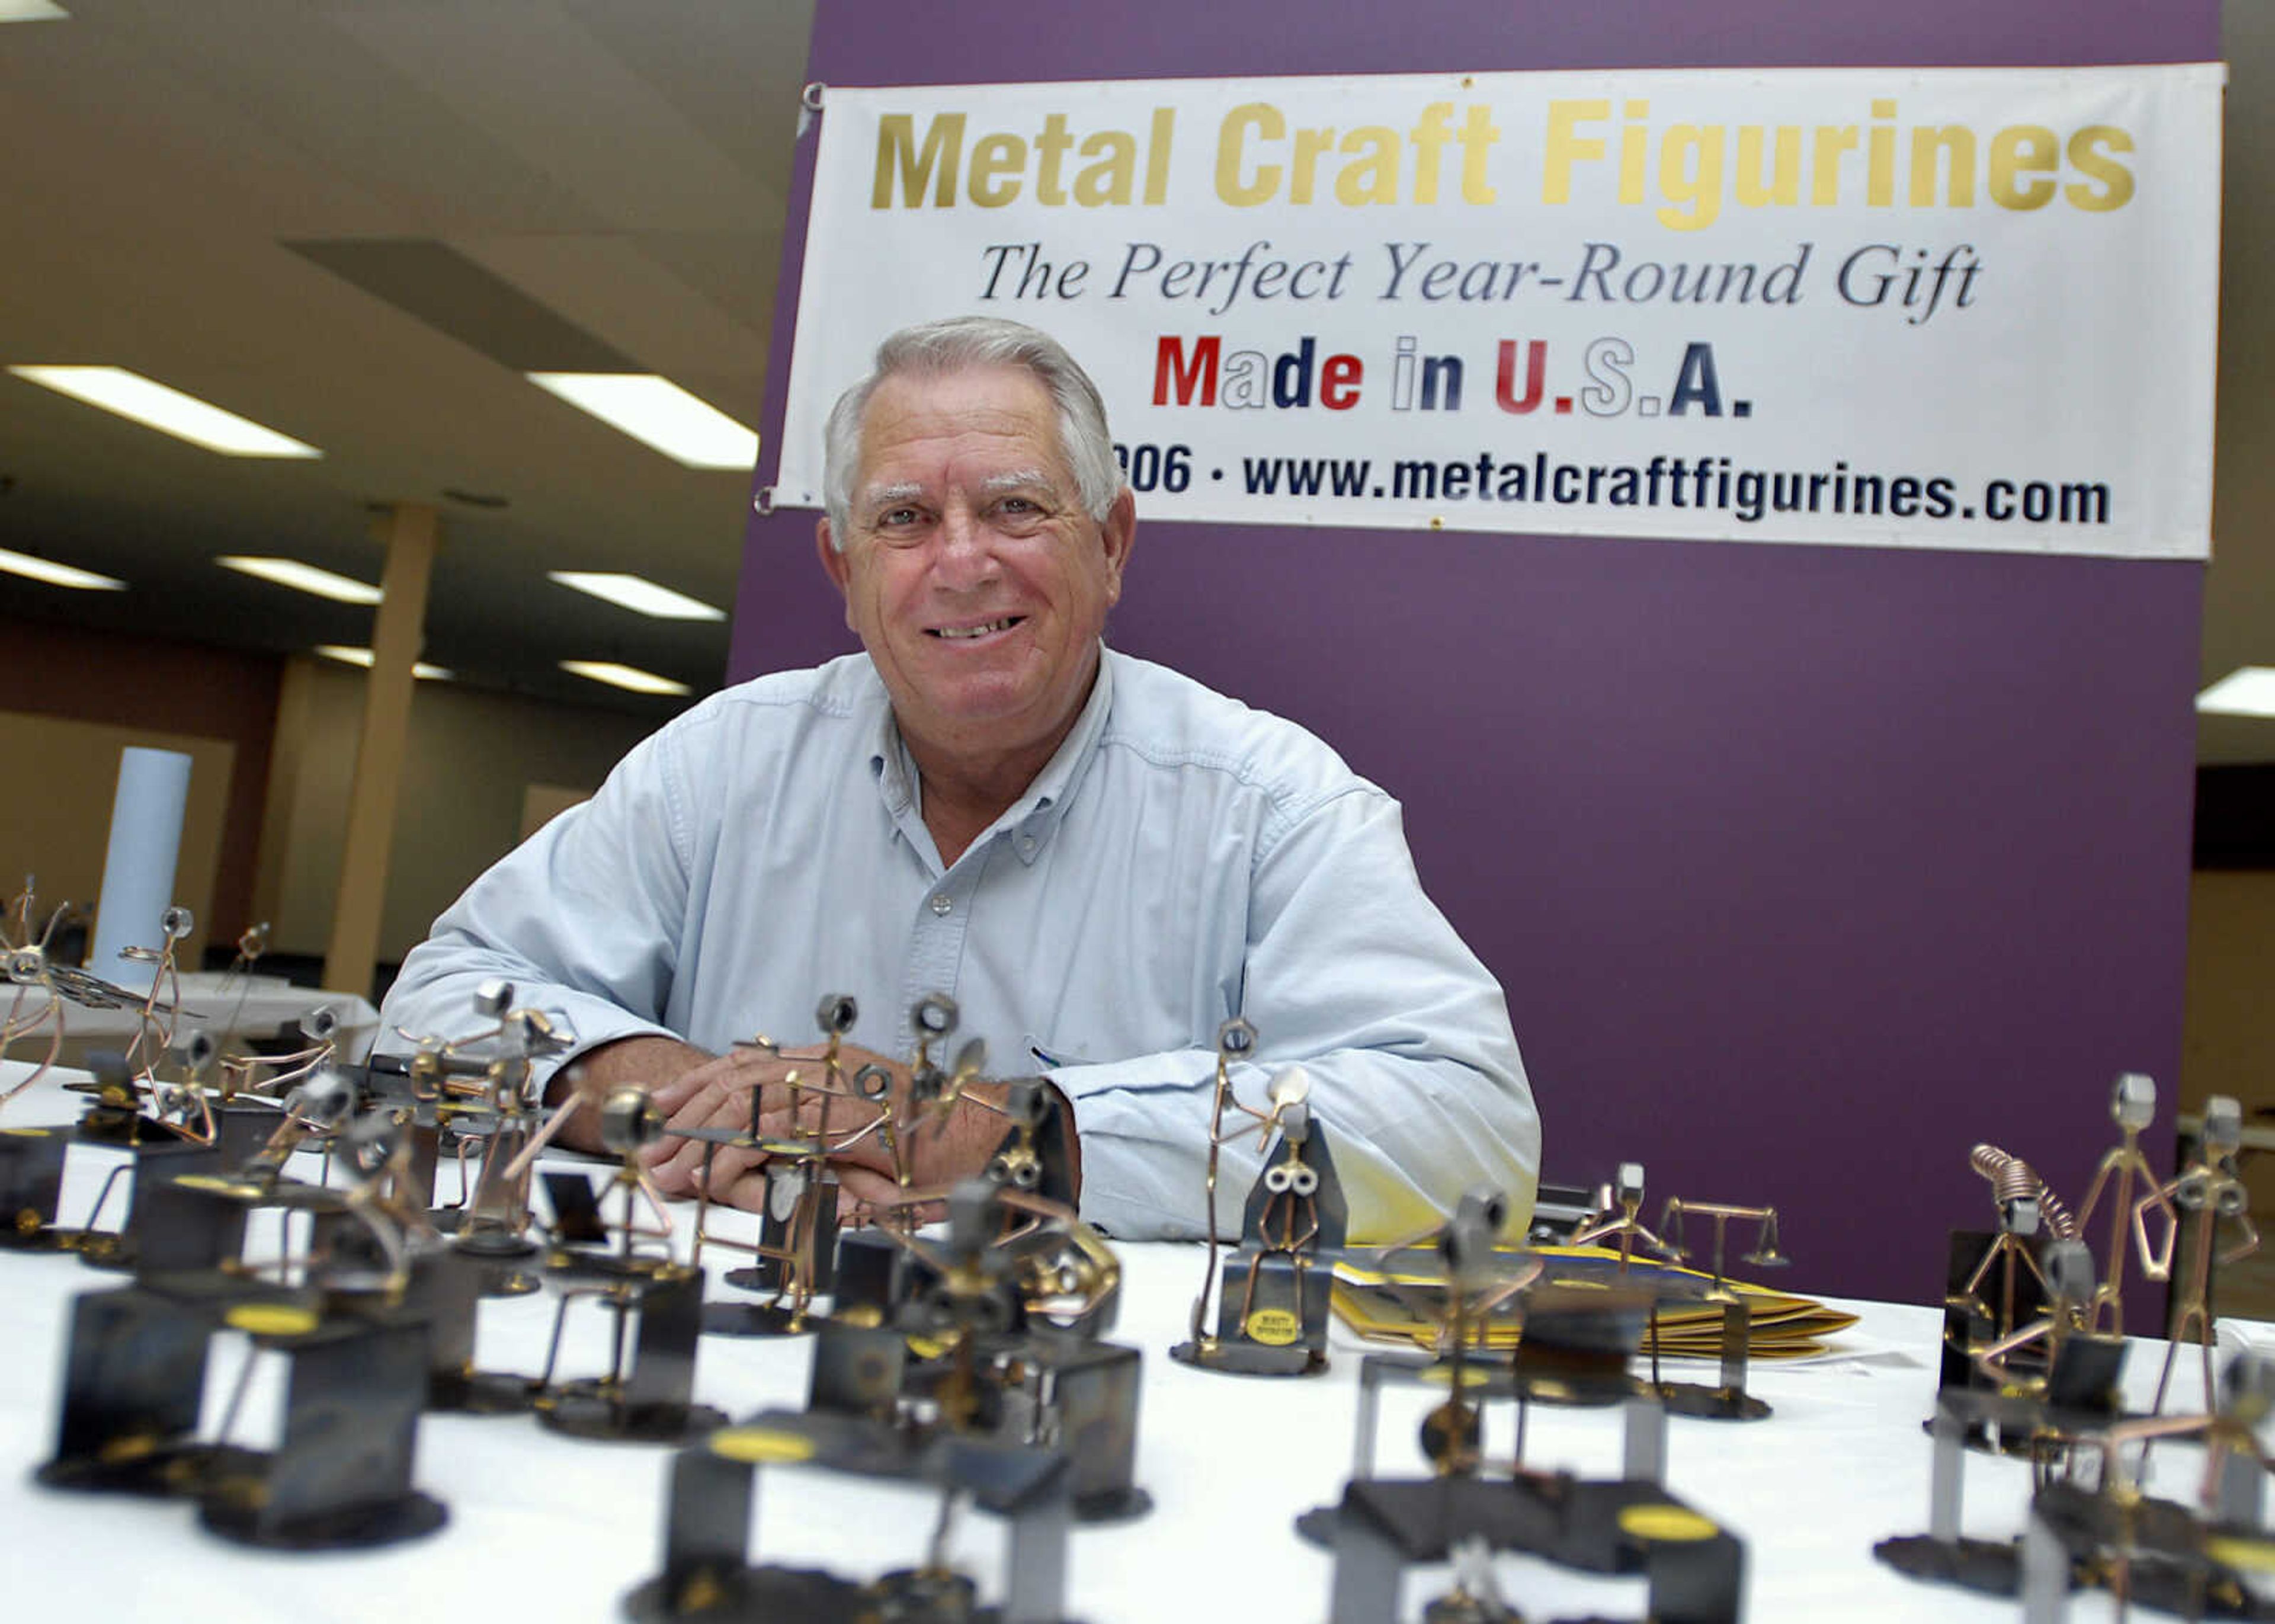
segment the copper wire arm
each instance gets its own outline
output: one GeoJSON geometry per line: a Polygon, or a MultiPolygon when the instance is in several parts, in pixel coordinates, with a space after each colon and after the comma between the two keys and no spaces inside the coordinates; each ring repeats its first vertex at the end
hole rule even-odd
{"type": "Polygon", "coordinates": [[[294,1084],[331,1063],[336,1057],[336,1046],[328,1039],[283,1056],[238,1054],[225,1057],[220,1063],[225,1084],[223,1093],[225,1099],[240,1091],[260,1095],[294,1084]],[[253,1074],[265,1069],[269,1073],[254,1083],[253,1074]]]}
{"type": "Polygon", "coordinates": [[[531,1137],[522,1150],[504,1169],[504,1177],[510,1181],[518,1181],[528,1174],[536,1159],[548,1146],[586,1100],[580,1090],[575,1098],[553,1111],[544,1122],[531,1137]]]}
{"type": "Polygon", "coordinates": [[[7,1023],[0,1031],[0,1057],[18,1040],[36,1031],[44,1024],[49,1029],[48,1051],[24,1077],[0,1095],[1,1108],[44,1076],[57,1063],[64,1034],[62,1001],[50,996],[34,1016],[19,1023],[18,1016],[24,1000],[24,988],[19,985],[7,1023]]]}
{"type": "Polygon", "coordinates": [[[627,1190],[624,1235],[668,1242],[676,1233],[675,1223],[645,1168],[629,1167],[616,1175],[616,1182],[627,1190]],[[652,1227],[639,1227],[633,1219],[637,1209],[631,1197],[635,1195],[644,1201],[654,1220],[652,1227]]]}
{"type": "Polygon", "coordinates": [[[251,991],[251,973],[253,966],[266,950],[270,926],[264,921],[249,927],[241,933],[237,943],[237,953],[221,978],[215,992],[225,992],[241,973],[245,978],[245,985],[238,989],[238,997],[223,1028],[224,1031],[236,1032],[251,991]]]}

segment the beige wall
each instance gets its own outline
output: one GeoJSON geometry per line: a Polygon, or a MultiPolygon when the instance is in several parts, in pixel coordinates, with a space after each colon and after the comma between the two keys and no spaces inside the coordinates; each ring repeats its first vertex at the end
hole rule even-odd
{"type": "MultiPolygon", "coordinates": [[[[2192,875],[2188,965],[2180,1109],[2196,1114],[2211,1094],[2230,1094],[2241,1102],[2248,1127],[2275,1127],[2275,1119],[2256,1114],[2275,1104],[2275,1021],[2268,1014],[2275,997],[2275,871],[2198,870],[2192,875]]],[[[2241,1158],[2241,1171],[2253,1196],[2253,1210],[2264,1217],[2275,1211],[2275,1153],[2252,1152],[2241,1158]]],[[[2265,1281],[2264,1311],[2275,1312],[2275,1241],[2252,1267],[2265,1281]]]]}
{"type": "MultiPolygon", "coordinates": [[[[9,765],[12,790],[0,797],[0,896],[14,897],[26,875],[34,875],[42,917],[66,900],[79,904],[91,918],[99,894],[122,749],[136,746],[178,752],[193,757],[191,780],[172,895],[196,915],[197,929],[181,950],[181,966],[194,970],[208,938],[233,939],[251,920],[211,918],[215,880],[236,748],[230,741],[35,714],[0,712],[0,761],[9,765]]],[[[100,976],[114,972],[99,965],[90,967],[100,976]]]]}
{"type": "Polygon", "coordinates": [[[2249,1113],[2275,1101],[2275,871],[2200,870],[2192,874],[2188,983],[2181,1091],[2185,1109],[2196,1110],[2213,1093],[2234,1095],[2249,1113]]]}
{"type": "Polygon", "coordinates": [[[531,782],[525,789],[518,839],[525,840],[561,813],[590,798],[591,789],[531,782]]]}
{"type": "MultiPolygon", "coordinates": [[[[640,718],[423,682],[415,694],[382,921],[380,956],[397,962],[471,880],[517,842],[530,785],[589,791],[652,725],[640,718]]],[[[266,818],[257,891],[273,926],[276,950],[321,955],[329,936],[362,707],[364,673],[297,658],[288,662],[280,697],[271,792],[266,818]]]]}

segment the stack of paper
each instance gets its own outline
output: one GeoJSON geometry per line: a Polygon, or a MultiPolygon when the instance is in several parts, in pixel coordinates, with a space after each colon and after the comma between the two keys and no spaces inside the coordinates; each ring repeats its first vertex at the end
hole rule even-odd
{"type": "MultiPolygon", "coordinates": [[[[1663,1356],[1719,1357],[1725,1308],[1711,1275],[1673,1265],[1631,1258],[1622,1273],[1617,1251],[1601,1247],[1549,1247],[1507,1252],[1512,1278],[1539,1262],[1538,1281],[1609,1292],[1621,1287],[1656,1293],[1658,1352],[1663,1356]]],[[[1433,1252],[1412,1247],[1374,1264],[1349,1258],[1336,1265],[1333,1303],[1339,1316],[1363,1337],[1435,1348],[1444,1314],[1445,1285],[1433,1252]]],[[[1750,1358],[1793,1358],[1824,1352],[1824,1339],[1857,1323],[1856,1318],[1809,1298],[1726,1280],[1721,1289],[1735,1293],[1746,1308],[1750,1358]]],[[[1470,1345],[1496,1349],[1513,1348],[1521,1339],[1526,1300],[1520,1291],[1506,1295],[1471,1326],[1470,1345]]],[[[1648,1333],[1641,1351],[1652,1351],[1648,1333]]]]}

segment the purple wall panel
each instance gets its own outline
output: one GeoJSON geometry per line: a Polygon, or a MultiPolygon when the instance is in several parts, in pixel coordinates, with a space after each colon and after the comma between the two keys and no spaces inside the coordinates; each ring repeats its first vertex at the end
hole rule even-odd
{"type": "MultiPolygon", "coordinates": [[[[1621,1158],[1646,1161],[1654,1193],[1779,1205],[1801,1288],[1931,1300],[1939,1293],[1940,1228],[1989,1220],[1987,1189],[1965,1168],[1966,1147],[1985,1137],[2033,1160],[2075,1200],[2108,1137],[2103,1091],[2119,1069],[2150,1069],[2172,1095],[2180,1057],[2200,591],[2197,565],[1843,548],[1159,525],[1145,528],[1113,641],[1312,726],[1404,802],[1416,857],[1432,895],[1504,982],[1544,1114],[1550,1176],[1599,1177],[1621,1158]]],[[[1463,68],[2179,61],[2218,57],[2216,0],[2149,8],[2110,0],[1924,0],[1902,9],[1817,0],[1593,7],[1318,4],[1293,30],[1283,11],[1176,1],[1108,11],[1003,0],[941,9],[903,0],[820,0],[812,77],[850,84],[1463,68]]],[[[812,555],[811,514],[754,518],[737,604],[734,676],[809,663],[854,646],[812,555]]],[[[767,432],[778,430],[795,296],[777,310],[767,432]]],[[[810,151],[791,201],[794,223],[810,195],[810,151]]]]}

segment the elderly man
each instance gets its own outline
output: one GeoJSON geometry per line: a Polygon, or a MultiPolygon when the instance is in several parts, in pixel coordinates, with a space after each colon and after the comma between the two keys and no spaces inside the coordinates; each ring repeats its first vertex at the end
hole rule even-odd
{"type": "MultiPolygon", "coordinates": [[[[1094,385],[1054,340],[1004,321],[959,318],[895,334],[829,417],[819,555],[865,652],[729,688],[679,717],[627,756],[592,802],[557,819],[472,885],[405,962],[383,1018],[416,1032],[464,1031],[479,980],[503,975],[575,1028],[586,1078],[649,1084],[675,1126],[749,1122],[752,1087],[777,1130],[797,1051],[733,1046],[759,1034],[810,1042],[819,994],[851,992],[863,1012],[850,1062],[886,1065],[905,1089],[913,1002],[934,990],[952,994],[998,1076],[1043,1076],[1071,1112],[1085,1218],[1123,1237],[1197,1233],[1219,1024],[1243,1014],[1262,1039],[1236,1082],[1255,1101],[1275,1068],[1302,1061],[1350,1201],[1352,1234],[1379,1237],[1425,1225],[1466,1187],[1490,1182],[1529,1211],[1538,1158],[1538,1124],[1499,987],[1419,890],[1394,803],[1304,730],[1101,645],[1131,554],[1136,518],[1094,385]]],[[[915,1183],[937,1185],[981,1167],[1003,1133],[1000,1084],[984,1084],[916,1149],[915,1183]]],[[[872,1135],[842,1165],[846,1201],[891,1197],[890,1160],[872,1135]]],[[[699,1145],[680,1138],[658,1147],[658,1178],[673,1194],[692,1191],[699,1145]]],[[[750,1158],[722,1157],[718,1197],[751,1202],[750,1158]]],[[[1219,1196],[1235,1214],[1255,1156],[1242,1144],[1219,1196]]]]}

